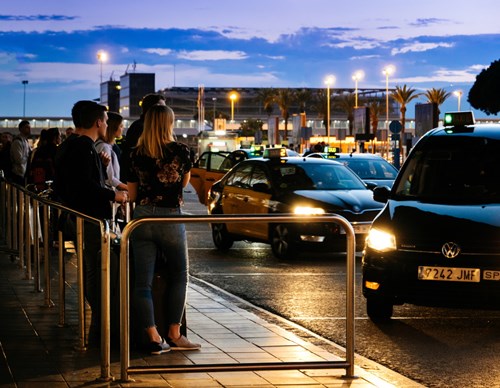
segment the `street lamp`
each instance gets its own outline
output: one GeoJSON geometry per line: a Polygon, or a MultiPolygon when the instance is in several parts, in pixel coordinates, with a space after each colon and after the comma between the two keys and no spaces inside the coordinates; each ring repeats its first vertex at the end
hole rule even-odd
{"type": "Polygon", "coordinates": [[[360,70],[361,71],[357,71],[352,77],[352,78],[355,82],[355,108],[358,108],[358,81],[363,79],[364,77],[364,72],[360,70]]]}
{"type": "Polygon", "coordinates": [[[332,75],[328,75],[325,79],[325,83],[327,87],[327,112],[326,129],[328,141],[328,145],[330,145],[330,87],[331,85],[332,87],[335,82],[336,78],[332,75]]]}
{"type": "Polygon", "coordinates": [[[389,65],[384,68],[382,72],[386,77],[386,123],[385,127],[387,131],[387,156],[389,153],[389,75],[390,75],[395,72],[395,67],[391,65],[389,65]]]}
{"type": "Polygon", "coordinates": [[[238,97],[238,94],[235,92],[231,92],[229,96],[231,103],[231,122],[234,122],[234,104],[238,97]]]}
{"type": "Polygon", "coordinates": [[[390,75],[395,72],[395,67],[391,65],[389,65],[384,68],[382,72],[386,77],[386,129],[388,129],[389,121],[389,75],[390,75]]]}
{"type": "Polygon", "coordinates": [[[215,104],[217,101],[217,97],[212,97],[212,101],[214,102],[214,114],[212,116],[214,124],[214,127],[213,127],[215,131],[215,104]]]}
{"type": "Polygon", "coordinates": [[[104,51],[100,50],[97,54],[97,58],[100,64],[100,83],[104,82],[103,81],[103,62],[107,61],[108,57],[107,53],[104,51]]]}
{"type": "Polygon", "coordinates": [[[23,117],[25,117],[26,99],[26,85],[30,82],[27,80],[22,80],[23,88],[23,117]]]}
{"type": "Polygon", "coordinates": [[[454,95],[457,96],[458,100],[458,110],[460,113],[461,109],[461,97],[463,94],[463,92],[459,90],[453,92],[454,95]]]}

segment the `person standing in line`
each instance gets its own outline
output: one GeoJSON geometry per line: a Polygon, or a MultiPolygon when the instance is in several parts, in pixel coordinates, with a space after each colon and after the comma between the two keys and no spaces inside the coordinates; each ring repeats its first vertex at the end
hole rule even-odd
{"type": "MultiPolygon", "coordinates": [[[[202,345],[190,342],[180,331],[182,316],[185,309],[188,279],[188,257],[185,228],[184,224],[172,223],[142,224],[131,234],[131,243],[135,273],[134,301],[137,311],[138,326],[144,329],[150,342],[148,351],[152,354],[159,354],[173,350],[198,350],[202,345]],[[156,260],[159,252],[163,252],[163,256],[169,269],[169,278],[165,295],[170,310],[168,334],[168,338],[162,338],[155,325],[152,286],[156,260]]],[[[191,164],[188,146],[175,141],[173,132],[174,116],[172,109],[164,105],[154,105],[148,109],[144,121],[144,130],[138,140],[137,147],[131,152],[127,183],[131,200],[136,202],[132,218],[180,215],[183,202],[183,188],[189,183],[191,164]]]]}
{"type": "Polygon", "coordinates": [[[26,171],[28,162],[31,152],[31,147],[28,141],[31,134],[31,126],[28,120],[22,120],[19,124],[19,134],[15,136],[11,144],[10,155],[12,166],[11,173],[12,182],[24,186],[26,182],[26,171]]]}
{"type": "MultiPolygon", "coordinates": [[[[65,152],[56,159],[57,178],[60,182],[56,186],[63,204],[75,210],[95,218],[110,220],[112,215],[111,202],[125,203],[128,197],[125,191],[115,191],[105,186],[105,179],[104,168],[98,152],[95,148],[95,141],[100,137],[104,136],[107,128],[107,113],[105,107],[94,102],[87,102],[78,108],[81,131],[80,135],[68,141],[65,152]]],[[[101,254],[101,233],[99,225],[85,220],[84,225],[84,242],[83,259],[85,276],[85,295],[90,305],[92,313],[89,335],[89,346],[97,346],[100,342],[100,326],[101,254]]]]}
{"type": "Polygon", "coordinates": [[[115,140],[122,135],[124,126],[123,122],[123,118],[120,114],[113,112],[108,112],[108,126],[105,134],[96,141],[95,146],[99,153],[103,152],[111,156],[111,162],[107,165],[106,170],[107,177],[106,182],[109,186],[117,190],[127,190],[127,185],[120,180],[120,166],[117,153],[116,155],[114,148],[115,140]]]}
{"type": "Polygon", "coordinates": [[[161,94],[156,94],[152,93],[144,96],[141,101],[142,113],[139,119],[135,120],[130,126],[126,134],[125,139],[122,144],[122,148],[120,161],[121,167],[121,173],[120,180],[127,183],[127,175],[130,161],[130,153],[137,144],[139,138],[143,131],[144,121],[145,115],[151,106],[158,104],[166,106],[165,97],[161,94]]]}
{"type": "MultiPolygon", "coordinates": [[[[95,144],[97,151],[101,154],[106,154],[111,156],[111,160],[106,167],[106,184],[114,190],[127,190],[127,185],[120,180],[120,165],[118,156],[115,151],[116,138],[120,137],[122,134],[124,125],[122,116],[115,112],[108,112],[108,126],[105,135],[99,138],[95,144]]],[[[113,224],[112,228],[113,232],[120,234],[125,222],[125,210],[122,205],[115,203],[113,206],[113,224]]]]}
{"type": "Polygon", "coordinates": [[[0,141],[1,145],[0,152],[0,170],[2,170],[5,178],[10,181],[12,172],[11,173],[12,167],[10,156],[10,151],[11,145],[13,138],[12,134],[9,132],[3,132],[0,136],[0,141]]]}
{"type": "Polygon", "coordinates": [[[29,184],[33,184],[37,192],[40,192],[47,189],[48,187],[47,181],[53,181],[55,177],[55,157],[57,150],[57,148],[61,142],[61,135],[59,129],[55,127],[42,130],[37,147],[33,150],[27,170],[27,180],[29,184]]]}

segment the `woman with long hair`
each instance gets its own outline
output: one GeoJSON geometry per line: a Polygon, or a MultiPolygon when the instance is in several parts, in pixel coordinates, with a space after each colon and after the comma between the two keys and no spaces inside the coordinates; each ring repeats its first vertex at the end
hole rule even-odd
{"type": "MultiPolygon", "coordinates": [[[[135,273],[134,299],[140,328],[144,328],[149,340],[149,350],[151,354],[160,354],[172,350],[190,350],[199,349],[201,345],[189,341],[180,331],[182,317],[186,302],[188,278],[188,258],[185,225],[176,223],[151,223],[139,226],[131,235],[131,243],[135,273]],[[168,325],[168,338],[162,338],[155,325],[152,286],[157,256],[166,261],[169,277],[165,294],[166,302],[169,307],[168,325]]],[[[174,113],[167,105],[154,105],[145,114],[144,129],[135,148],[131,151],[127,185],[129,190],[130,200],[136,203],[132,218],[180,215],[183,203],[183,189],[189,182],[191,165],[189,149],[185,144],[176,142],[173,131],[174,113]]]]}

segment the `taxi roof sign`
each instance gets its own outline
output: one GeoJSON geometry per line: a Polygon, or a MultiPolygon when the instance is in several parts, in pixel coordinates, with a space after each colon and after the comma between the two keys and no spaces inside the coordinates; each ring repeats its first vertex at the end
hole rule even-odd
{"type": "Polygon", "coordinates": [[[334,159],[338,158],[338,155],[335,154],[340,151],[338,147],[332,147],[326,146],[325,149],[324,149],[327,155],[326,156],[327,159],[334,159]]]}
{"type": "Polygon", "coordinates": [[[284,148],[266,148],[264,151],[264,158],[274,159],[278,159],[282,157],[286,157],[287,155],[286,149],[284,148]]]}
{"type": "Polygon", "coordinates": [[[453,126],[463,126],[472,125],[475,123],[474,116],[472,111],[467,111],[463,112],[451,112],[445,113],[444,118],[444,127],[453,126]]]}

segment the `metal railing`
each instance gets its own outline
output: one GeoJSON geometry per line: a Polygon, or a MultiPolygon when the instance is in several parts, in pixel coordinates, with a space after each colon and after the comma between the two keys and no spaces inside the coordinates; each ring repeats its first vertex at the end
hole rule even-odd
{"type": "MultiPolygon", "coordinates": [[[[120,297],[121,379],[128,382],[130,374],[198,372],[274,370],[338,368],[346,370],[346,377],[354,377],[354,320],[355,236],[353,227],[346,219],[338,215],[331,214],[318,216],[272,215],[198,216],[183,215],[168,217],[134,219],[127,224],[122,232],[120,251],[120,297]],[[145,223],[158,223],[161,222],[184,223],[237,223],[260,222],[277,223],[332,222],[341,225],[346,232],[347,271],[346,286],[346,361],[331,361],[219,364],[148,366],[130,366],[130,347],[129,324],[130,316],[129,293],[129,238],[134,229],[145,223]]],[[[45,307],[52,307],[50,280],[50,250],[49,225],[52,209],[57,209],[58,217],[63,212],[74,215],[76,220],[77,283],[78,287],[78,340],[77,349],[85,351],[85,305],[83,275],[83,250],[84,220],[99,225],[101,232],[101,370],[100,379],[106,381],[112,380],[110,367],[110,229],[107,221],[94,218],[78,212],[17,185],[2,180],[1,185],[6,198],[7,208],[5,217],[7,249],[2,250],[19,257],[20,267],[26,272],[26,279],[34,280],[35,291],[45,293],[45,307]],[[44,220],[42,241],[45,260],[44,265],[44,289],[40,281],[41,257],[38,246],[39,239],[38,218],[40,205],[42,207],[44,220]],[[31,258],[32,247],[35,272],[32,278],[31,258]]],[[[58,257],[59,326],[65,326],[65,269],[63,233],[59,230],[58,235],[59,248],[58,257]]]]}
{"type": "MultiPolygon", "coordinates": [[[[50,244],[49,229],[50,221],[52,214],[51,209],[57,209],[58,218],[63,212],[75,216],[76,230],[77,276],[78,311],[78,341],[75,349],[82,351],[86,349],[85,305],[84,286],[83,253],[84,221],[97,224],[101,233],[101,332],[101,374],[100,379],[107,381],[112,380],[110,369],[110,224],[105,220],[97,219],[71,209],[47,198],[41,193],[36,193],[16,184],[8,182],[2,179],[0,193],[5,193],[6,207],[5,219],[1,221],[5,226],[6,249],[2,248],[0,250],[13,256],[19,257],[19,267],[25,271],[26,280],[33,280],[35,292],[44,292],[44,307],[54,307],[51,297],[50,256],[50,244]],[[42,242],[44,263],[44,287],[42,287],[41,265],[40,242],[42,242]],[[40,240],[39,223],[40,205],[43,213],[43,232],[40,240]],[[34,269],[34,275],[32,271],[32,260],[34,269]]],[[[64,255],[64,240],[62,231],[58,231],[58,269],[59,327],[65,326],[66,300],[65,288],[66,284],[65,274],[66,274],[64,255]]]]}
{"type": "Polygon", "coordinates": [[[132,220],[125,227],[122,232],[120,251],[120,318],[121,354],[120,358],[121,368],[121,381],[128,381],[131,374],[202,372],[240,371],[271,370],[310,369],[337,368],[346,369],[346,377],[354,377],[354,306],[355,250],[356,246],[354,229],[346,219],[338,215],[331,214],[327,215],[306,217],[293,215],[267,215],[263,216],[253,215],[219,216],[195,216],[185,215],[166,217],[145,217],[132,220]],[[326,222],[340,224],[346,232],[347,256],[346,287],[346,361],[282,362],[278,363],[245,363],[181,365],[130,366],[130,335],[129,268],[128,261],[130,236],[134,229],[145,223],[164,223],[162,222],[181,223],[246,223],[250,222],[289,223],[326,222]]]}

